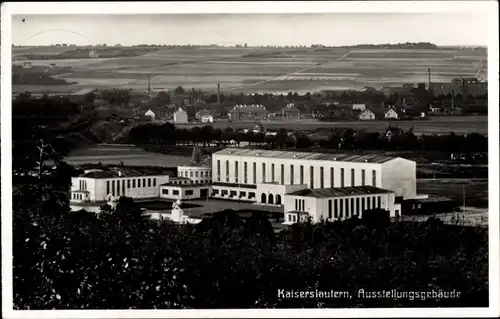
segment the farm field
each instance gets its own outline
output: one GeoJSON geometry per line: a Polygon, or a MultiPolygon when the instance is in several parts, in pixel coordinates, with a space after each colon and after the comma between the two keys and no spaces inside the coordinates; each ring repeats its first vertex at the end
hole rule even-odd
{"type": "MultiPolygon", "coordinates": [[[[488,116],[477,116],[459,117],[447,116],[445,117],[432,117],[427,120],[409,121],[353,121],[325,122],[313,120],[287,121],[288,120],[262,121],[263,128],[277,130],[282,128],[290,130],[295,130],[299,129],[308,130],[315,130],[321,128],[348,127],[357,130],[377,131],[381,132],[387,129],[388,126],[396,126],[406,130],[413,127],[415,135],[426,134],[446,134],[453,132],[458,134],[471,133],[488,134],[488,116]]],[[[237,122],[217,121],[211,124],[214,128],[223,129],[230,127],[234,129],[251,127],[255,123],[249,122],[237,122]]],[[[176,124],[177,127],[184,128],[189,128],[195,126],[203,126],[203,124],[176,124]]]]}
{"type": "Polygon", "coordinates": [[[461,205],[463,204],[463,197],[465,193],[465,202],[466,206],[484,208],[488,207],[488,179],[479,179],[475,180],[471,179],[419,179],[417,182],[417,191],[421,194],[429,194],[448,197],[454,200],[461,205]]]}
{"type": "MultiPolygon", "coordinates": [[[[454,50],[350,50],[343,48],[319,49],[303,48],[297,49],[257,48],[165,48],[140,56],[130,57],[86,59],[59,59],[31,61],[41,65],[55,63],[59,66],[73,66],[73,71],[60,77],[77,83],[75,91],[84,87],[119,87],[135,89],[146,89],[148,79],[147,74],[152,73],[152,85],[154,90],[165,90],[172,89],[179,85],[214,91],[216,83],[220,83],[224,92],[260,92],[277,93],[296,91],[300,93],[317,91],[323,89],[358,89],[368,86],[380,87],[386,85],[399,85],[406,82],[427,82],[427,67],[431,68],[433,82],[447,82],[457,76],[475,76],[481,63],[486,64],[486,52],[469,52],[454,50]]],[[[32,52],[43,48],[14,48],[14,60],[27,50],[32,52]]],[[[58,50],[63,52],[64,48],[45,48],[48,54],[55,54],[58,50]]],[[[484,78],[486,74],[479,74],[484,78]]]]}
{"type": "Polygon", "coordinates": [[[191,158],[190,156],[167,155],[148,152],[136,147],[106,146],[96,146],[91,148],[78,150],[72,152],[63,159],[70,165],[93,164],[101,163],[105,165],[118,165],[122,161],[124,165],[133,166],[150,166],[173,167],[190,162],[191,158]]]}

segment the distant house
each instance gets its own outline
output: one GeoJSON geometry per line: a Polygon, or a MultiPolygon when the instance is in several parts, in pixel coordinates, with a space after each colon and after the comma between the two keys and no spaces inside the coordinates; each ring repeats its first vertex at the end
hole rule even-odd
{"type": "Polygon", "coordinates": [[[188,115],[186,111],[185,111],[181,108],[179,108],[174,114],[174,123],[181,123],[179,124],[185,123],[183,124],[188,123],[188,115]]]}
{"type": "Polygon", "coordinates": [[[51,63],[50,62],[49,67],[52,68],[56,67],[56,63],[51,63]]]}
{"type": "Polygon", "coordinates": [[[287,105],[287,106],[282,109],[282,114],[283,118],[290,119],[299,119],[300,117],[300,110],[292,103],[288,104],[287,105]]]}
{"type": "Polygon", "coordinates": [[[202,120],[200,119],[204,116],[213,116],[211,111],[207,110],[208,109],[204,109],[202,110],[201,110],[197,112],[196,111],[195,118],[198,120],[202,120]]]}
{"type": "Polygon", "coordinates": [[[404,109],[401,109],[391,108],[385,112],[384,117],[386,119],[392,119],[396,120],[397,119],[401,119],[405,116],[404,109]]]}
{"type": "Polygon", "coordinates": [[[258,120],[256,121],[263,120],[267,120],[269,115],[267,109],[262,105],[237,105],[229,111],[228,115],[230,121],[241,121],[258,120]]]}
{"type": "Polygon", "coordinates": [[[364,104],[353,104],[352,107],[353,110],[364,111],[366,109],[366,105],[364,104]]]}
{"type": "Polygon", "coordinates": [[[204,123],[213,123],[214,121],[214,119],[212,115],[206,114],[207,115],[202,115],[200,119],[201,122],[204,123]]]}
{"type": "Polygon", "coordinates": [[[358,116],[359,119],[362,120],[375,120],[376,118],[376,114],[372,111],[368,109],[363,110],[358,116]]]}
{"type": "Polygon", "coordinates": [[[145,116],[150,118],[152,122],[153,121],[155,120],[155,114],[151,109],[149,110],[145,113],[145,116]]]}
{"type": "Polygon", "coordinates": [[[23,68],[31,68],[32,67],[32,63],[30,62],[24,62],[23,64],[23,68]]]}

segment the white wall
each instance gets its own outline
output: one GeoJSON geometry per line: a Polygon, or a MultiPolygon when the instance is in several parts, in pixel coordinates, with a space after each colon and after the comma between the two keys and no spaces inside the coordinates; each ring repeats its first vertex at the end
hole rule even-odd
{"type": "Polygon", "coordinates": [[[195,183],[210,183],[212,179],[211,172],[212,171],[211,167],[197,166],[179,166],[178,169],[178,177],[183,177],[188,178],[195,183]]]}
{"type": "Polygon", "coordinates": [[[188,123],[188,116],[186,112],[184,111],[178,111],[174,113],[174,122],[177,123],[188,123]]]}
{"type": "Polygon", "coordinates": [[[416,162],[400,158],[396,158],[382,164],[382,173],[381,188],[390,190],[395,192],[397,196],[402,196],[406,199],[416,198],[416,162]]]}
{"type": "Polygon", "coordinates": [[[363,210],[362,203],[365,198],[365,203],[364,210],[371,209],[378,207],[378,198],[380,195],[381,201],[380,209],[381,208],[389,211],[391,217],[395,217],[397,213],[401,214],[401,209],[400,205],[394,203],[395,198],[394,193],[383,193],[381,194],[375,194],[351,196],[325,198],[305,197],[290,195],[285,195],[284,208],[286,223],[289,219],[288,218],[289,212],[296,211],[296,200],[304,200],[305,207],[298,210],[308,212],[311,217],[313,222],[320,222],[322,219],[330,221],[341,220],[347,219],[357,214],[361,219],[363,210]],[[329,217],[329,203],[330,199],[332,206],[332,218],[329,217]],[[335,215],[335,199],[337,202],[337,218],[335,215]],[[348,211],[344,200],[349,200],[349,209],[348,211]],[[342,217],[340,213],[340,201],[343,201],[342,208],[342,217]],[[354,213],[352,210],[350,205],[354,202],[354,213]],[[375,197],[375,206],[371,203],[375,197]],[[368,206],[368,199],[370,199],[370,206],[368,206]]]}
{"type": "Polygon", "coordinates": [[[214,154],[212,162],[212,182],[219,182],[217,178],[217,161],[220,160],[220,182],[224,183],[237,183],[253,185],[263,183],[262,172],[262,165],[264,162],[266,169],[266,175],[265,182],[272,182],[272,174],[271,169],[273,163],[275,168],[274,181],[281,183],[281,164],[284,164],[284,184],[291,184],[291,165],[293,165],[293,184],[301,184],[300,175],[300,166],[304,165],[304,182],[308,188],[321,188],[321,167],[324,168],[323,177],[324,175],[323,188],[341,187],[341,168],[344,168],[344,187],[353,186],[362,186],[362,169],[365,169],[365,185],[372,185],[372,170],[376,170],[376,187],[381,187],[381,164],[373,163],[365,163],[326,161],[317,161],[294,159],[284,159],[234,156],[230,155],[222,155],[214,154]],[[310,185],[310,173],[311,167],[313,167],[314,185],[310,185]],[[247,162],[247,179],[246,184],[244,178],[244,162],[247,162]],[[351,169],[355,169],[355,179],[354,184],[351,183],[351,169]],[[253,176],[254,172],[253,165],[254,161],[256,164],[256,183],[254,183],[253,176]],[[333,186],[330,177],[330,168],[334,168],[333,186]],[[229,161],[229,172],[226,171],[226,160],[229,161]],[[235,162],[238,162],[238,174],[235,171],[235,162]],[[230,178],[226,181],[226,175],[230,178]],[[236,179],[236,175],[238,175],[238,180],[236,179]]]}
{"type": "Polygon", "coordinates": [[[120,177],[104,179],[97,179],[78,177],[72,177],[71,193],[78,191],[80,186],[78,181],[83,180],[87,181],[87,189],[89,193],[89,202],[96,202],[105,201],[108,194],[106,192],[106,183],[110,181],[110,194],[113,180],[115,184],[116,189],[116,183],[120,182],[120,189],[119,194],[115,192],[115,196],[125,196],[135,198],[154,198],[159,196],[159,185],[169,182],[169,176],[165,175],[160,175],[156,176],[126,177],[120,177]],[[122,193],[122,181],[125,181],[125,193],[122,193]],[[141,178],[141,187],[138,187],[137,179],[141,178]],[[148,178],[151,179],[151,186],[147,186],[147,182],[148,178]],[[146,179],[146,186],[143,186],[143,180],[146,179]],[[134,189],[132,180],[136,181],[135,187],[134,189]],[[156,186],[153,182],[154,177],[156,180],[156,186]],[[128,186],[128,182],[130,179],[130,189],[128,186]]]}
{"type": "Polygon", "coordinates": [[[211,194],[211,190],[212,190],[210,185],[194,187],[185,186],[183,187],[171,185],[166,186],[161,186],[160,188],[159,197],[161,198],[178,200],[192,200],[201,198],[201,190],[206,189],[209,197],[211,194]],[[191,195],[186,195],[186,191],[191,191],[194,193],[191,195]],[[179,192],[175,195],[174,192],[179,192]]]}

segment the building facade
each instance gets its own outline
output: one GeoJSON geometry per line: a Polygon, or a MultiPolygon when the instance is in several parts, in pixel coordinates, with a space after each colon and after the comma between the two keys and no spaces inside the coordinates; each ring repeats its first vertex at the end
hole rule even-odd
{"type": "Polygon", "coordinates": [[[357,186],[355,187],[315,189],[305,189],[289,193],[285,195],[284,207],[285,215],[285,224],[295,223],[302,220],[306,217],[310,217],[312,222],[345,220],[357,215],[360,219],[365,210],[380,208],[389,211],[392,218],[401,214],[401,204],[396,204],[394,192],[371,186],[357,186]]]}
{"type": "Polygon", "coordinates": [[[260,105],[237,105],[227,113],[230,121],[255,121],[268,120],[269,114],[267,110],[264,106],[260,105]]]}
{"type": "Polygon", "coordinates": [[[300,119],[300,110],[292,103],[288,104],[287,104],[285,108],[282,109],[282,117],[288,119],[300,119]]]}
{"type": "Polygon", "coordinates": [[[174,113],[173,117],[174,119],[174,123],[184,124],[188,123],[188,115],[186,111],[181,108],[180,108],[174,113]]]}
{"type": "Polygon", "coordinates": [[[280,186],[286,185],[295,185],[299,188],[328,188],[360,186],[372,186],[394,191],[396,196],[406,198],[414,198],[416,194],[416,162],[401,158],[373,155],[332,154],[246,149],[229,148],[217,152],[212,155],[212,193],[219,198],[237,198],[264,203],[262,194],[266,194],[269,203],[269,194],[273,194],[273,202],[278,194],[282,198],[288,190],[280,186]]]}
{"type": "Polygon", "coordinates": [[[361,120],[375,120],[376,118],[376,117],[375,113],[368,109],[367,109],[363,111],[358,115],[358,118],[361,120]]]}

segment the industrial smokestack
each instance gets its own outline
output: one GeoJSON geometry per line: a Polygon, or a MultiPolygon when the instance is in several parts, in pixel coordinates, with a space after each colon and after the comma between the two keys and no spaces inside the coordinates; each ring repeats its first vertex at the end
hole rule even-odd
{"type": "Polygon", "coordinates": [[[428,68],[428,89],[431,90],[431,68],[428,68]]]}
{"type": "Polygon", "coordinates": [[[194,105],[195,101],[195,90],[196,89],[192,88],[192,102],[194,105]]]}
{"type": "Polygon", "coordinates": [[[217,103],[219,104],[221,103],[220,94],[220,84],[217,84],[217,103]]]}
{"type": "Polygon", "coordinates": [[[151,95],[151,74],[149,74],[148,77],[148,95],[151,95]]]}

